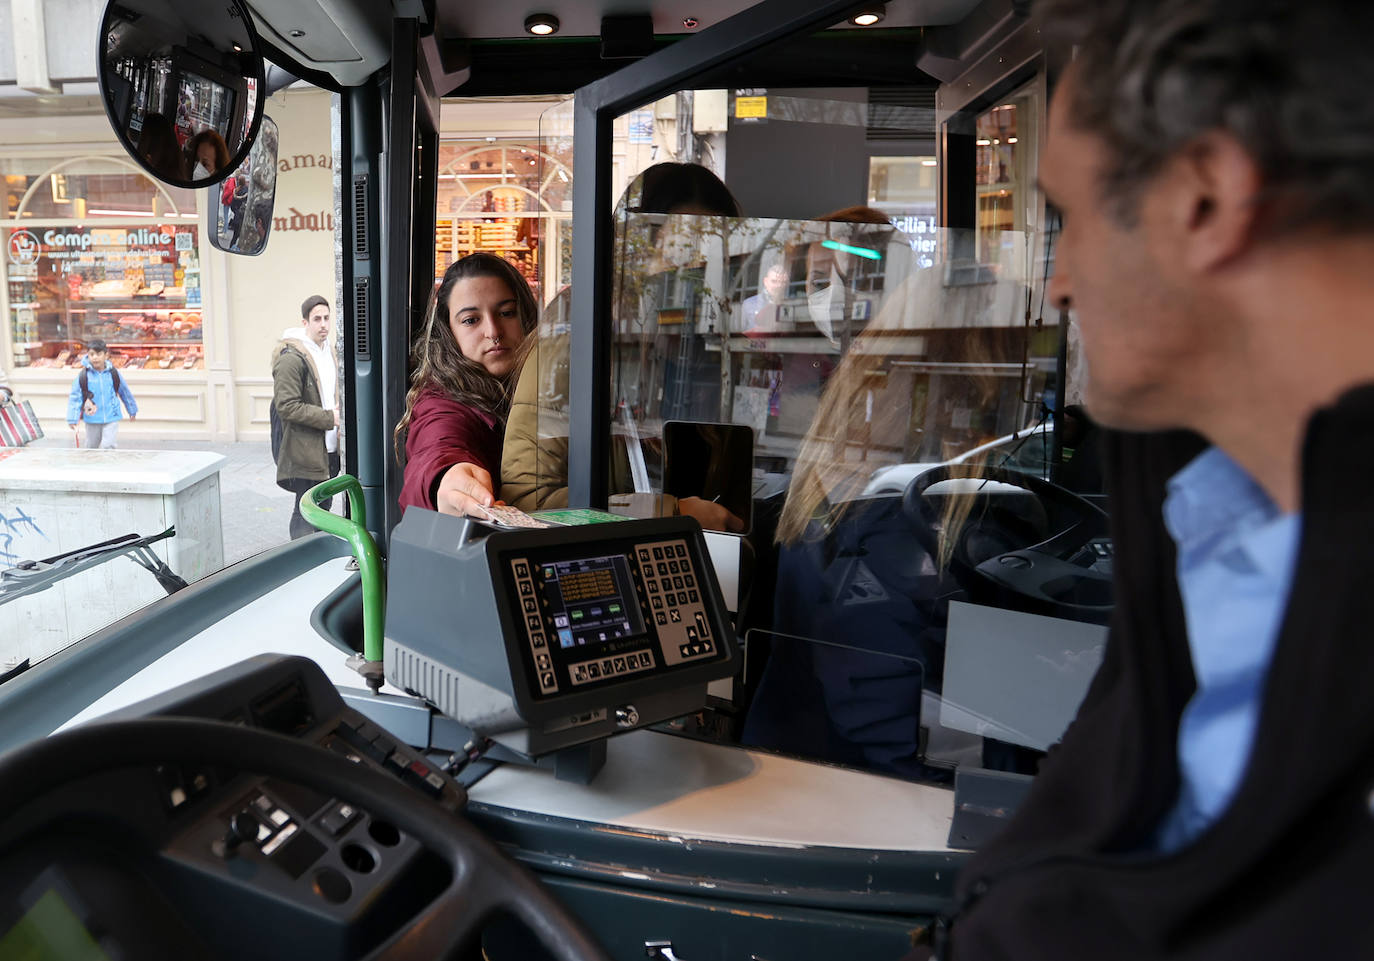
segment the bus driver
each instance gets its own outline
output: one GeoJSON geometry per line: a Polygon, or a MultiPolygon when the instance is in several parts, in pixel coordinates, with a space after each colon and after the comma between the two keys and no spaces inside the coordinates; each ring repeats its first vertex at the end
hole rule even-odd
{"type": "Polygon", "coordinates": [[[1364,483],[1374,469],[1374,198],[1366,181],[1374,165],[1374,4],[1359,0],[1046,0],[1038,11],[1044,32],[1078,51],[1054,94],[1042,167],[1045,192],[1065,218],[1049,295],[1076,312],[1088,367],[1085,401],[1094,418],[1117,430],[1105,452],[1113,499],[1117,606],[1104,661],[1075,719],[1009,827],[962,870],[946,955],[965,961],[989,959],[1346,958],[1369,956],[1374,927],[1366,896],[1374,861],[1374,596],[1367,584],[1374,520],[1364,483]]]}

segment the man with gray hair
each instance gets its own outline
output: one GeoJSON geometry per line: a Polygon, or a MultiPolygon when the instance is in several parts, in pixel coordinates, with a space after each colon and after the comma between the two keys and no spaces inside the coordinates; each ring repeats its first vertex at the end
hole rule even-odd
{"type": "Polygon", "coordinates": [[[1073,723],[1011,823],[960,872],[957,911],[935,928],[938,953],[964,961],[988,959],[1349,958],[1370,956],[1374,929],[1368,898],[1374,861],[1374,598],[1367,576],[1374,537],[1374,501],[1362,482],[1374,473],[1374,198],[1366,182],[1374,166],[1374,4],[1359,0],[1044,0],[1036,10],[1045,36],[1075,53],[1054,90],[1041,172],[1048,198],[1064,218],[1048,295],[1076,316],[1087,367],[1085,405],[1112,432],[1106,441],[1115,543],[1116,610],[1102,665],[1073,723]]]}

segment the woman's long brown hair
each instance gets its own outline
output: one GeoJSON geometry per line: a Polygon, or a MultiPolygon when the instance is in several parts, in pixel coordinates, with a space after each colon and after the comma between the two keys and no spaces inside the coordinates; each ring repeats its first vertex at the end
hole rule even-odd
{"type": "Polygon", "coordinates": [[[402,461],[405,434],[411,421],[416,403],[425,390],[434,389],[461,403],[493,415],[504,421],[519,364],[503,378],[494,377],[479,363],[463,355],[451,330],[449,308],[450,295],[458,282],[475,277],[491,277],[505,282],[515,299],[524,337],[528,340],[536,325],[538,310],[532,291],[520,272],[509,262],[494,254],[479,252],[463,257],[449,266],[430,300],[424,325],[413,345],[411,355],[412,376],[404,413],[394,431],[394,448],[398,463],[402,461]]]}

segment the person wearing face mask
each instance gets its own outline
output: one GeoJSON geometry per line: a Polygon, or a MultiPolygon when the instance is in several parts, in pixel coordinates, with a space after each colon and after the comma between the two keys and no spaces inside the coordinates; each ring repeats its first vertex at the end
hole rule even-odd
{"type": "MultiPolygon", "coordinates": [[[[856,255],[823,242],[808,245],[806,259],[806,288],[809,317],[818,330],[834,346],[846,351],[851,332],[847,320],[851,313],[853,286],[857,265],[856,255]]],[[[817,220],[834,226],[827,228],[828,240],[844,242],[856,241],[855,246],[867,246],[875,241],[862,239],[873,232],[861,226],[846,227],[842,225],[871,225],[891,228],[890,220],[881,212],[867,206],[853,206],[822,216],[817,220]]]]}
{"type": "Polygon", "coordinates": [[[208,179],[220,174],[230,165],[230,153],[222,136],[212,128],[205,128],[194,135],[187,143],[186,150],[188,161],[192,168],[191,179],[197,181],[208,179]]]}
{"type": "Polygon", "coordinates": [[[514,266],[492,253],[475,253],[454,262],[445,272],[431,302],[425,324],[413,348],[414,373],[404,413],[394,433],[397,457],[404,447],[404,481],[399,501],[402,508],[417,506],[455,515],[474,514],[495,503],[512,378],[521,346],[536,325],[537,305],[526,280],[514,266]]]}

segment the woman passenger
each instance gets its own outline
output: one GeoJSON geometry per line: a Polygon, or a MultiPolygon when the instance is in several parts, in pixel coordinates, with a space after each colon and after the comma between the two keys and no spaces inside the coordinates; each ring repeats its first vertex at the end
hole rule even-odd
{"type": "Polygon", "coordinates": [[[187,163],[192,169],[191,179],[200,180],[220,174],[229,166],[231,157],[227,145],[221,135],[215,129],[206,127],[194,135],[186,145],[187,163]]]}
{"type": "Polygon", "coordinates": [[[536,325],[537,305],[524,277],[506,260],[488,253],[475,253],[453,263],[445,272],[430,305],[425,325],[413,348],[414,370],[405,410],[394,436],[398,454],[404,438],[405,464],[400,506],[414,505],[455,515],[478,513],[477,508],[494,504],[517,349],[536,325]]]}

